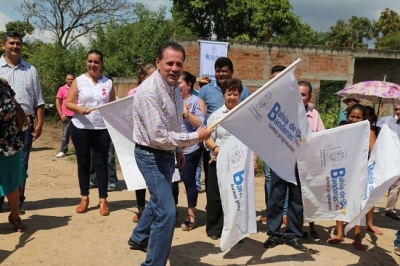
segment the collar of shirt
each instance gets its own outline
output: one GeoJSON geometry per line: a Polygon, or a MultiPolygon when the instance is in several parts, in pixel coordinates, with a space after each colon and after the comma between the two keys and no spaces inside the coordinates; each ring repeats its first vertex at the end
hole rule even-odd
{"type": "Polygon", "coordinates": [[[222,109],[222,113],[227,113],[231,110],[227,109],[227,108],[225,104],[221,107],[222,109]]]}
{"type": "Polygon", "coordinates": [[[161,86],[161,88],[165,88],[167,93],[172,96],[174,96],[175,90],[175,89],[178,85],[178,83],[177,83],[173,85],[170,84],[166,81],[163,78],[159,72],[160,71],[154,71],[156,72],[155,74],[156,82],[161,83],[165,86],[161,86]]]}
{"type": "Polygon", "coordinates": [[[313,109],[314,108],[312,108],[307,105],[306,110],[306,114],[308,117],[312,117],[313,119],[313,111],[312,113],[313,109]]]}
{"type": "Polygon", "coordinates": [[[216,81],[216,78],[213,82],[213,84],[212,84],[214,88],[215,88],[220,91],[221,91],[221,90],[216,81]]]}
{"type": "MultiPolygon", "coordinates": [[[[3,54],[0,59],[0,66],[3,67],[7,66],[11,68],[13,68],[5,59],[5,58],[4,54],[3,54]]],[[[25,67],[26,65],[25,66],[25,62],[21,57],[18,64],[18,65],[15,66],[15,68],[21,67],[25,67]]]]}

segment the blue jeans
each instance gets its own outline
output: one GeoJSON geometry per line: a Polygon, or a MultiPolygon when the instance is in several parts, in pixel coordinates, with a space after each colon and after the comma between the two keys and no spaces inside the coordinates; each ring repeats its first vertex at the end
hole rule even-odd
{"type": "Polygon", "coordinates": [[[263,165],[265,180],[265,199],[266,207],[268,207],[269,196],[271,192],[271,171],[269,166],[263,161],[263,165]]]}
{"type": "MultiPolygon", "coordinates": [[[[32,143],[33,137],[32,138],[33,126],[33,121],[31,121],[32,123],[30,128],[24,131],[20,132],[20,135],[24,145],[21,151],[22,151],[22,162],[25,169],[28,173],[28,165],[30,153],[32,147],[32,143]]],[[[25,195],[26,179],[20,184],[19,189],[19,203],[21,206],[24,202],[25,200],[25,195]]]]}
{"type": "Polygon", "coordinates": [[[398,225],[398,231],[396,233],[396,240],[394,242],[394,246],[396,247],[400,247],[400,222],[398,225]]]}
{"type": "Polygon", "coordinates": [[[185,164],[182,169],[181,175],[181,179],[184,183],[186,189],[186,193],[188,205],[188,208],[194,208],[197,206],[198,190],[196,183],[197,182],[196,177],[196,171],[199,165],[202,151],[200,148],[193,152],[185,155],[185,164]]]}
{"type": "Polygon", "coordinates": [[[302,229],[301,218],[299,214],[303,212],[302,198],[301,196],[300,183],[297,171],[296,172],[297,185],[287,182],[282,179],[271,169],[271,194],[269,198],[269,202],[267,212],[267,232],[268,236],[281,237],[283,233],[279,232],[282,224],[284,202],[287,194],[288,196],[288,211],[287,216],[288,222],[285,233],[283,234],[285,240],[289,241],[293,239],[302,237],[302,229]]]}
{"type": "Polygon", "coordinates": [[[67,153],[68,149],[68,146],[70,138],[70,128],[72,116],[67,116],[67,121],[64,122],[63,120],[62,125],[62,139],[61,144],[60,151],[64,153],[67,153]]]}
{"type": "Polygon", "coordinates": [[[173,196],[171,192],[172,177],[175,170],[175,153],[169,154],[158,152],[151,152],[135,148],[135,157],[137,165],[143,176],[150,194],[150,198],[136,227],[132,232],[131,239],[135,242],[144,245],[148,244],[146,259],[141,265],[165,265],[167,262],[173,237],[175,221],[175,205],[173,196]]]}

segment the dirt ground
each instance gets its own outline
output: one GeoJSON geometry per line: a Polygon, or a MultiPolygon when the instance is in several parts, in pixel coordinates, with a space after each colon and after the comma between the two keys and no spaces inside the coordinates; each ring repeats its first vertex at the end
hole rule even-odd
{"type": "MultiPolygon", "coordinates": [[[[100,216],[97,205],[97,189],[91,190],[89,213],[77,215],[75,208],[80,201],[76,161],[72,155],[60,159],[56,159],[60,142],[61,127],[45,124],[41,138],[34,143],[30,161],[26,192],[27,200],[25,204],[26,214],[21,216],[28,230],[24,233],[15,233],[7,220],[8,207],[4,208],[0,216],[0,265],[138,265],[145,259],[145,253],[128,249],[127,241],[135,225],[132,221],[133,213],[136,209],[135,193],[127,190],[120,171],[118,172],[119,182],[116,192],[110,192],[108,200],[111,213],[108,217],[100,216]]],[[[321,236],[320,240],[307,239],[302,242],[315,252],[302,253],[288,246],[282,245],[268,250],[263,247],[263,243],[267,238],[265,232],[266,226],[258,222],[258,233],[250,236],[242,243],[225,252],[221,252],[219,241],[213,241],[205,235],[205,192],[199,195],[197,215],[197,226],[193,231],[183,232],[179,226],[185,217],[185,205],[186,199],[183,184],[180,185],[179,210],[180,214],[179,223],[174,234],[168,265],[262,265],[266,264],[281,265],[399,265],[400,259],[393,251],[393,242],[398,223],[384,216],[385,195],[375,209],[375,224],[384,232],[382,237],[364,231],[363,243],[369,247],[365,252],[355,250],[351,244],[352,234],[351,232],[342,244],[334,246],[325,242],[333,233],[335,223],[331,221],[317,222],[317,230],[321,236]]],[[[256,178],[256,203],[259,217],[264,206],[264,178],[256,178]]]]}

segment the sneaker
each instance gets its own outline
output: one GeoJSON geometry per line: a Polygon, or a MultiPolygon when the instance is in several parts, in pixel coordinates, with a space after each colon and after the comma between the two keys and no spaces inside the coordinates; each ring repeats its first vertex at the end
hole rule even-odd
{"type": "Polygon", "coordinates": [[[109,192],[115,191],[116,188],[116,184],[109,184],[107,190],[109,192]]]}
{"type": "Polygon", "coordinates": [[[89,189],[90,188],[96,188],[98,186],[97,183],[93,182],[94,181],[90,181],[89,189]]]}
{"type": "Polygon", "coordinates": [[[398,247],[395,247],[394,252],[396,255],[400,256],[400,246],[396,246],[398,247]]]}
{"type": "Polygon", "coordinates": [[[65,156],[66,154],[64,152],[60,151],[56,156],[57,158],[61,158],[65,156]]]}

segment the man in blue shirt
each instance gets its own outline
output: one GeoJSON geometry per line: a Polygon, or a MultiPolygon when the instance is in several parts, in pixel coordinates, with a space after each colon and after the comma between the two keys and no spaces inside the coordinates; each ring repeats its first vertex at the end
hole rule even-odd
{"type": "MultiPolygon", "coordinates": [[[[225,57],[219,57],[215,62],[214,66],[215,72],[215,79],[208,84],[203,86],[200,90],[198,96],[203,99],[206,105],[207,109],[207,113],[204,121],[206,121],[212,113],[224,105],[225,102],[221,91],[220,86],[225,80],[232,78],[234,72],[233,65],[232,61],[225,57]]],[[[208,167],[208,163],[210,159],[209,152],[203,147],[203,167],[205,175],[205,186],[207,191],[208,167]]],[[[239,103],[245,99],[250,96],[250,92],[248,88],[243,84],[243,90],[239,99],[239,103]]]]}
{"type": "MultiPolygon", "coordinates": [[[[396,207],[396,204],[400,190],[400,178],[389,188],[387,200],[387,204],[385,210],[385,216],[386,216],[398,221],[400,220],[400,217],[397,215],[395,207],[396,207]]],[[[400,105],[394,105],[394,110],[393,115],[383,117],[377,122],[376,126],[379,132],[381,127],[382,127],[385,122],[392,117],[397,117],[396,130],[400,141],[400,105]]],[[[399,236],[398,241],[400,241],[400,237],[399,236]]]]}
{"type": "MultiPolygon", "coordinates": [[[[223,95],[221,91],[220,86],[226,79],[231,79],[234,73],[233,65],[231,60],[225,57],[219,57],[215,62],[214,66],[216,79],[201,88],[198,97],[202,98],[206,104],[207,110],[207,114],[205,120],[206,121],[211,114],[222,106],[224,105],[223,95]]],[[[239,103],[245,99],[250,95],[249,89],[243,84],[243,91],[240,96],[239,103]]]]}

